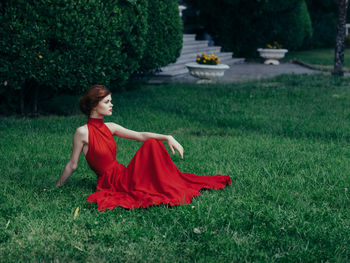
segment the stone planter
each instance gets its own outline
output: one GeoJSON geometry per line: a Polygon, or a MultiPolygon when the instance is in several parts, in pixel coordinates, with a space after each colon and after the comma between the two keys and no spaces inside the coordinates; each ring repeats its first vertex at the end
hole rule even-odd
{"type": "Polygon", "coordinates": [[[280,64],[278,60],[284,57],[285,55],[288,51],[287,49],[265,49],[259,48],[257,51],[259,52],[261,57],[264,58],[265,58],[265,60],[264,64],[278,65],[280,64]]]}
{"type": "Polygon", "coordinates": [[[191,76],[201,79],[197,81],[198,84],[203,83],[211,83],[213,79],[218,78],[224,76],[224,74],[225,70],[229,69],[229,66],[225,64],[211,65],[207,65],[199,64],[195,62],[191,63],[185,64],[188,69],[191,76]]]}

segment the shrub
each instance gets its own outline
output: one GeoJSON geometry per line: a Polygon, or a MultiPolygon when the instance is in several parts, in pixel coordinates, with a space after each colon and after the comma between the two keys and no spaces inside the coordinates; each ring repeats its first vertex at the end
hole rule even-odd
{"type": "Polygon", "coordinates": [[[313,30],[313,34],[311,39],[305,43],[304,47],[309,48],[325,48],[334,47],[335,43],[336,32],[337,22],[337,14],[338,8],[337,1],[331,0],[325,0],[321,1],[315,0],[306,0],[312,23],[313,30]]]}
{"type": "Polygon", "coordinates": [[[167,65],[176,61],[180,54],[182,47],[182,22],[179,15],[178,2],[177,0],[149,0],[148,3],[148,20],[147,20],[149,28],[148,32],[145,38],[147,47],[145,50],[144,56],[141,62],[140,71],[147,72],[167,65]]]}
{"type": "MultiPolygon", "coordinates": [[[[8,0],[0,2],[0,47],[1,81],[0,95],[7,94],[21,94],[23,105],[24,97],[24,91],[29,85],[36,88],[31,95],[40,94],[42,88],[79,93],[86,89],[91,84],[100,83],[112,87],[118,87],[126,83],[131,74],[137,70],[146,45],[145,38],[148,29],[147,22],[147,2],[140,0],[97,0],[93,1],[83,0],[59,0],[43,1],[8,0]],[[20,89],[22,93],[15,92],[20,89]]],[[[2,97],[1,104],[6,100],[12,103],[15,98],[2,97]]]]}
{"type": "Polygon", "coordinates": [[[288,1],[270,0],[210,0],[206,1],[194,0],[190,0],[191,4],[200,11],[200,19],[201,23],[213,37],[216,43],[222,46],[225,50],[234,52],[238,55],[245,56],[255,56],[257,47],[263,47],[268,43],[277,41],[283,45],[286,49],[297,49],[311,36],[312,32],[311,22],[306,5],[304,0],[292,0],[288,1]]]}

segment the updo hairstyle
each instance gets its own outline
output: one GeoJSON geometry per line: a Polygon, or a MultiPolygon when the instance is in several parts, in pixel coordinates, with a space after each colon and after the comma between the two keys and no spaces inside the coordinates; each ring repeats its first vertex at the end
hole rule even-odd
{"type": "Polygon", "coordinates": [[[90,116],[91,112],[98,104],[103,98],[111,94],[111,92],[103,85],[93,85],[86,91],[85,95],[80,98],[79,105],[80,109],[82,113],[88,116],[90,116]]]}

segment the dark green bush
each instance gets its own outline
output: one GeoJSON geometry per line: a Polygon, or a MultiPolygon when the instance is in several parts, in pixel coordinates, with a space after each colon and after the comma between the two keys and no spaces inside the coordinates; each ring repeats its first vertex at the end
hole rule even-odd
{"type": "Polygon", "coordinates": [[[178,2],[177,0],[148,0],[148,20],[149,30],[146,36],[146,44],[147,48],[145,50],[144,56],[141,62],[140,71],[146,72],[152,70],[165,66],[176,61],[180,54],[182,46],[182,22],[179,15],[178,2]]]}
{"type": "MultiPolygon", "coordinates": [[[[281,43],[283,43],[285,48],[287,48],[290,50],[295,50],[301,47],[307,40],[311,38],[313,32],[312,27],[311,21],[305,1],[302,0],[295,3],[287,9],[285,14],[281,14],[281,18],[278,22],[280,31],[270,35],[270,37],[279,39],[281,43]]],[[[275,13],[270,11],[269,15],[273,16],[275,13]]],[[[271,27],[275,26],[272,22],[271,27]]]]}
{"type": "MultiPolygon", "coordinates": [[[[139,68],[139,63],[143,55],[146,43],[145,38],[148,29],[147,18],[147,1],[137,0],[78,0],[74,1],[68,0],[36,1],[12,0],[0,2],[0,44],[1,84],[0,96],[9,90],[23,90],[28,82],[38,89],[34,94],[40,94],[43,87],[55,90],[80,92],[86,89],[91,84],[102,83],[111,87],[120,86],[126,83],[131,74],[139,68]]],[[[8,103],[10,99],[2,97],[1,103],[6,99],[8,103]]]]}
{"type": "Polygon", "coordinates": [[[214,38],[216,44],[223,46],[224,50],[232,51],[241,56],[255,56],[257,47],[265,47],[267,43],[276,41],[283,45],[283,47],[290,49],[296,49],[302,46],[305,41],[311,37],[312,31],[310,18],[304,0],[292,0],[288,1],[270,0],[209,0],[207,1],[193,0],[188,1],[196,8],[200,9],[200,20],[202,24],[214,38]]]}
{"type": "Polygon", "coordinates": [[[331,0],[325,0],[321,1],[317,0],[306,0],[312,23],[313,29],[313,35],[311,39],[305,43],[304,47],[309,48],[325,48],[334,47],[335,43],[336,32],[337,18],[337,12],[338,10],[337,1],[331,0]]]}

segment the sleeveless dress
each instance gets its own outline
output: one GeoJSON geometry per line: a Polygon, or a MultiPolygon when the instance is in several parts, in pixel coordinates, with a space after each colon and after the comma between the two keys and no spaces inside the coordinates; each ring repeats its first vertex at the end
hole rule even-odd
{"type": "Polygon", "coordinates": [[[173,162],[162,142],[154,139],[149,139],[143,143],[127,167],[121,164],[116,161],[116,144],[109,129],[104,123],[102,119],[89,118],[87,125],[88,127],[88,136],[89,144],[88,151],[85,157],[90,167],[97,175],[97,187],[96,192],[88,196],[87,201],[97,203],[99,212],[108,209],[112,209],[118,206],[125,208],[131,208],[146,207],[151,205],[166,204],[171,206],[190,203],[192,198],[200,194],[199,190],[205,188],[220,189],[231,183],[230,175],[200,176],[189,173],[182,173],[173,162]]]}

